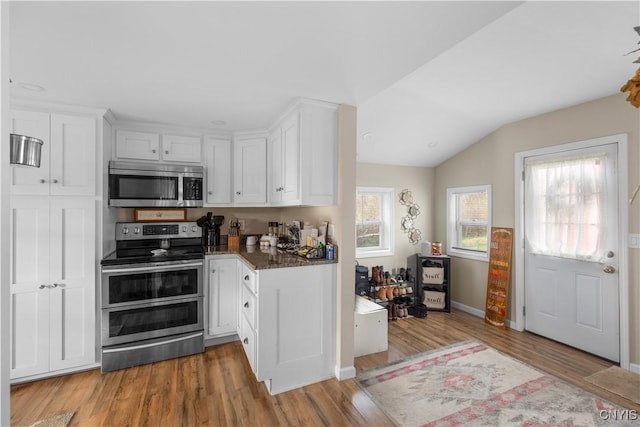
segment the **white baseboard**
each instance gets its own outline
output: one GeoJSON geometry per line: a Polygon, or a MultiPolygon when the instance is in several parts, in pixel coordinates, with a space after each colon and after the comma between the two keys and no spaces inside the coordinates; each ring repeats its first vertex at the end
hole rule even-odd
{"type": "MultiPolygon", "coordinates": [[[[485,317],[485,312],[481,310],[459,303],[455,301],[451,301],[451,306],[462,311],[484,319],[485,317]]],[[[512,329],[516,329],[513,321],[507,320],[505,322],[506,327],[512,329]]]]}
{"type": "Polygon", "coordinates": [[[640,364],[638,364],[630,363],[629,371],[634,372],[640,374],[640,364]]]}
{"type": "Polygon", "coordinates": [[[355,378],[356,376],[356,370],[355,366],[352,366],[340,368],[337,365],[335,369],[335,374],[336,378],[340,381],[348,379],[355,378]]]}

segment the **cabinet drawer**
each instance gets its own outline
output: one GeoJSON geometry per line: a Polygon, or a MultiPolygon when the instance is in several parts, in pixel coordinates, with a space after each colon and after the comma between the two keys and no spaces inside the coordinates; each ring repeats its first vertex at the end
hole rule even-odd
{"type": "Polygon", "coordinates": [[[249,288],[253,293],[257,294],[257,273],[253,270],[249,268],[246,264],[242,263],[241,274],[241,280],[243,284],[249,288]]]}
{"type": "Polygon", "coordinates": [[[253,329],[256,329],[257,323],[256,324],[257,316],[257,299],[254,293],[245,286],[242,286],[241,296],[242,312],[249,324],[253,329]]]}
{"type": "Polygon", "coordinates": [[[256,368],[257,368],[256,361],[257,335],[253,329],[249,326],[247,319],[243,316],[241,316],[240,335],[240,339],[242,343],[245,353],[253,372],[257,375],[256,368]]]}

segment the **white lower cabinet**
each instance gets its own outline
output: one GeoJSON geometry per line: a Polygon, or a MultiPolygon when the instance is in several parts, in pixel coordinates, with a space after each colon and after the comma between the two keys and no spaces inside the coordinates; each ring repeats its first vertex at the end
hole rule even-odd
{"type": "Polygon", "coordinates": [[[206,303],[205,306],[207,323],[205,333],[205,338],[213,338],[237,333],[238,321],[238,289],[237,282],[238,262],[236,256],[232,255],[231,257],[226,258],[222,256],[217,256],[207,257],[206,266],[208,270],[208,285],[205,294],[206,303]]]}
{"type": "Polygon", "coordinates": [[[10,344],[11,360],[10,375],[13,379],[80,367],[96,362],[95,331],[95,288],[96,266],[95,246],[96,202],[93,198],[21,197],[11,197],[10,288],[10,323],[11,333],[10,344]]]}
{"type": "Polygon", "coordinates": [[[266,269],[246,273],[249,269],[245,264],[239,281],[241,290],[241,314],[239,336],[250,364],[258,380],[264,381],[270,394],[275,394],[334,377],[335,359],[335,289],[336,265],[332,264],[298,267],[266,269]]]}

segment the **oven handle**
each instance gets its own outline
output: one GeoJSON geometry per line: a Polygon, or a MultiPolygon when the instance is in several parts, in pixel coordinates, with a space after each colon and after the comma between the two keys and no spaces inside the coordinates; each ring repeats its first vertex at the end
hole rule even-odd
{"type": "Polygon", "coordinates": [[[182,341],[197,337],[203,335],[203,332],[199,332],[194,334],[177,338],[146,344],[144,344],[119,348],[102,348],[103,353],[111,353],[124,352],[139,349],[154,347],[161,345],[182,341]]]}
{"type": "Polygon", "coordinates": [[[113,268],[115,269],[107,268],[103,268],[103,272],[112,273],[119,273],[142,272],[148,271],[155,272],[159,270],[170,270],[181,269],[187,267],[199,267],[204,265],[200,260],[200,262],[180,264],[174,264],[172,263],[168,265],[167,264],[139,267],[113,268]]]}

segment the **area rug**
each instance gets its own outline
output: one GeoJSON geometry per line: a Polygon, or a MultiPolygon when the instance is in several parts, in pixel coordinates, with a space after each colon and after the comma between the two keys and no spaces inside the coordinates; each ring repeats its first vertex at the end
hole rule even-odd
{"type": "Polygon", "coordinates": [[[484,344],[472,340],[422,354],[357,374],[359,384],[394,423],[399,426],[546,426],[593,426],[608,425],[625,426],[638,425],[638,414],[615,405],[508,356],[484,344]]]}
{"type": "Polygon", "coordinates": [[[29,425],[29,427],[64,427],[68,426],[68,425],[75,413],[76,412],[70,412],[58,415],[41,420],[29,425]]]}
{"type": "Polygon", "coordinates": [[[595,373],[585,378],[585,380],[599,387],[619,395],[636,403],[640,404],[640,375],[621,368],[617,366],[610,367],[595,373]]]}

